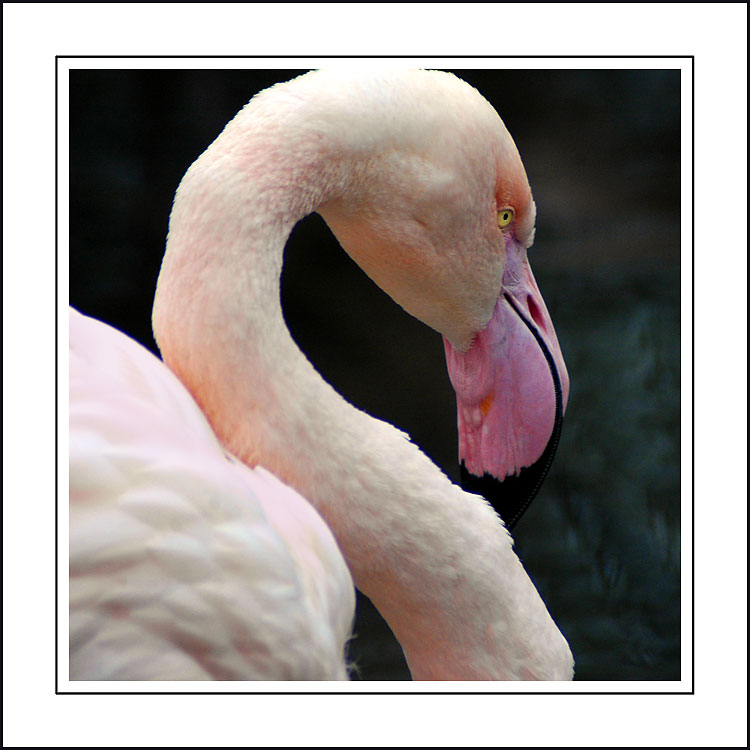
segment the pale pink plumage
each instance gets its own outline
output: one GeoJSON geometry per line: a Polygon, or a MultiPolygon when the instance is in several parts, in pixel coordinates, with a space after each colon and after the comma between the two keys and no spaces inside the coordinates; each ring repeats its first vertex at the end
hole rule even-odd
{"type": "Polygon", "coordinates": [[[181,679],[298,680],[345,679],[344,647],[355,611],[351,578],[329,529],[308,502],[262,468],[250,469],[224,451],[196,403],[175,376],[145,348],[108,326],[70,310],[70,679],[181,679]]]}
{"type": "Polygon", "coordinates": [[[315,72],[264,92],[250,102],[188,171],[177,192],[154,308],[154,329],[163,357],[173,373],[113,330],[73,315],[71,342],[71,665],[81,678],[179,679],[188,674],[224,679],[332,679],[344,677],[343,645],[351,622],[353,594],[344,559],[357,586],[371,598],[396,634],[415,679],[570,679],[573,670],[569,649],[512,549],[512,540],[487,502],[456,487],[400,431],[347,405],[322,379],[290,339],[279,304],[279,279],[285,241],[296,220],[317,209],[349,253],[397,301],[464,352],[487,324],[498,299],[510,240],[497,228],[497,206],[513,203],[517,222],[512,240],[523,257],[533,234],[534,206],[519,156],[497,113],[475,90],[448,74],[421,71],[315,72]]]}

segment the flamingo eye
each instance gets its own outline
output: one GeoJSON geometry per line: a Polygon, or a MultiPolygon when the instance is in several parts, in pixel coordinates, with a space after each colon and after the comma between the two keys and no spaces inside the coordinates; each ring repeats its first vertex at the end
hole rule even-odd
{"type": "Polygon", "coordinates": [[[506,228],[513,222],[515,217],[515,213],[514,209],[510,207],[506,207],[498,210],[497,216],[497,220],[498,226],[502,229],[506,228]]]}

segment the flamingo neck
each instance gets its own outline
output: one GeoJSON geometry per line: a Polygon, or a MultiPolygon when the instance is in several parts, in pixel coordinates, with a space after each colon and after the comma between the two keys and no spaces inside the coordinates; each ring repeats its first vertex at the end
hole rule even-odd
{"type": "Polygon", "coordinates": [[[250,466],[263,465],[309,500],[332,529],[357,585],[374,603],[399,638],[414,679],[494,680],[499,679],[565,679],[570,668],[568,648],[514,553],[509,535],[487,503],[460,490],[398,430],[353,408],[327,385],[295,345],[285,325],[280,306],[280,277],[284,244],[296,221],[346,190],[350,172],[346,164],[327,159],[323,143],[311,148],[293,127],[287,130],[249,117],[243,111],[187,173],[177,193],[154,308],[154,330],[165,361],[194,396],[227,449],[250,466]]]}

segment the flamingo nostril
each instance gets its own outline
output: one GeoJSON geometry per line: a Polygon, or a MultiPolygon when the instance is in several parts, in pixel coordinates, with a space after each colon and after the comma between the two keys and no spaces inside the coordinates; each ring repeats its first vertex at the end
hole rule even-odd
{"type": "Polygon", "coordinates": [[[539,307],[531,295],[527,296],[527,304],[531,318],[537,327],[542,331],[546,333],[547,331],[542,313],[539,307]]]}

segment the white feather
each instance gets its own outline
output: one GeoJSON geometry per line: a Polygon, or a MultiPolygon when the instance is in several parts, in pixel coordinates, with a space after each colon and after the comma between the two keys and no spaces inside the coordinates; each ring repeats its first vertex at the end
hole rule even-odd
{"type": "Polygon", "coordinates": [[[196,403],[172,373],[147,350],[113,329],[71,310],[70,317],[70,656],[71,679],[198,679],[291,680],[345,679],[344,648],[353,620],[354,602],[352,580],[329,529],[309,503],[262,468],[252,470],[225,453],[196,403]]]}

